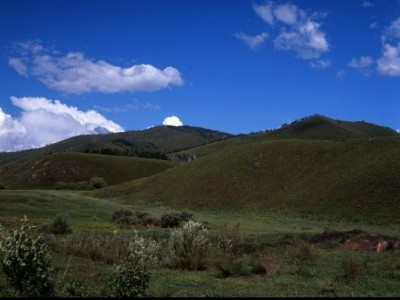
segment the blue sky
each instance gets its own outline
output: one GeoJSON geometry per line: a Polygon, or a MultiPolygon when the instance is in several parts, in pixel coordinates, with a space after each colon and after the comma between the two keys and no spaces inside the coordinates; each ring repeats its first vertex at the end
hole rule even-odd
{"type": "Polygon", "coordinates": [[[280,127],[284,123],[317,113],[338,119],[353,121],[363,120],[400,130],[400,0],[351,0],[345,1],[323,0],[294,1],[198,0],[50,0],[1,0],[0,6],[0,151],[13,151],[42,146],[74,135],[108,131],[138,130],[162,124],[198,126],[233,133],[244,133],[280,127]]]}

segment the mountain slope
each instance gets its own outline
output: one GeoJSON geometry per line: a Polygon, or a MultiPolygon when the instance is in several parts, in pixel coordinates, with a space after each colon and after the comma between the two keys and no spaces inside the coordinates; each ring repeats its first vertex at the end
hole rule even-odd
{"type": "Polygon", "coordinates": [[[172,162],[161,160],[103,155],[99,155],[80,153],[63,153],[59,154],[46,155],[20,164],[9,164],[0,168],[0,181],[9,189],[55,188],[56,183],[61,181],[65,183],[76,183],[80,181],[88,181],[93,177],[103,177],[108,184],[115,184],[156,174],[174,166],[172,162]]]}
{"type": "Polygon", "coordinates": [[[209,144],[178,152],[173,154],[176,157],[201,157],[214,152],[234,146],[270,140],[291,139],[337,140],[342,140],[354,138],[366,138],[381,137],[400,136],[397,132],[392,129],[363,121],[353,122],[332,119],[321,115],[315,115],[297,120],[289,124],[284,124],[281,128],[273,130],[244,135],[239,136],[209,144]]]}
{"type": "Polygon", "coordinates": [[[152,153],[168,153],[194,147],[233,136],[227,133],[202,128],[198,127],[184,126],[177,127],[173,126],[157,126],[145,130],[131,131],[101,135],[85,135],[73,137],[41,148],[9,153],[0,153],[0,166],[9,163],[14,163],[21,162],[50,153],[73,152],[79,152],[108,154],[130,156],[152,156],[152,153]]]}
{"type": "Polygon", "coordinates": [[[376,138],[371,140],[367,139],[352,139],[340,141],[283,140],[258,142],[230,148],[216,152],[189,164],[182,165],[150,177],[112,187],[119,194],[119,198],[127,202],[137,201],[193,208],[222,209],[265,211],[277,211],[300,214],[309,214],[327,218],[361,220],[372,220],[376,222],[397,222],[400,211],[400,138],[376,138]]]}

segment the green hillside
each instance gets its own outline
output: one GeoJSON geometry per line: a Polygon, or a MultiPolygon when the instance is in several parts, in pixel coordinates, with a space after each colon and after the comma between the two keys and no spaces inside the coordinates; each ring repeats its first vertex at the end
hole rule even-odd
{"type": "Polygon", "coordinates": [[[352,122],[332,119],[321,115],[314,115],[314,116],[303,118],[283,126],[279,129],[267,133],[268,138],[273,139],[306,139],[329,140],[339,140],[353,138],[380,137],[387,136],[396,136],[399,134],[392,129],[362,121],[352,122]]]}
{"type": "Polygon", "coordinates": [[[130,131],[100,135],[83,135],[70,138],[41,148],[9,153],[0,153],[0,166],[10,163],[22,162],[51,153],[72,152],[78,152],[107,154],[129,156],[137,156],[152,157],[152,154],[168,153],[194,147],[227,138],[234,135],[218,131],[206,129],[198,127],[184,126],[177,127],[173,126],[157,126],[144,130],[130,131]]]}
{"type": "Polygon", "coordinates": [[[354,122],[336,120],[320,115],[315,115],[297,120],[289,124],[284,124],[281,128],[257,133],[242,135],[228,139],[178,152],[171,155],[176,158],[201,157],[214,152],[234,146],[263,141],[269,140],[290,139],[304,139],[327,140],[343,140],[353,138],[364,138],[394,136],[400,136],[397,132],[389,128],[362,121],[354,122]]]}
{"type": "Polygon", "coordinates": [[[174,166],[172,162],[161,160],[104,155],[99,155],[80,153],[63,153],[57,154],[47,155],[18,164],[9,164],[4,166],[0,166],[0,182],[4,184],[7,189],[11,189],[54,188],[57,182],[61,181],[65,183],[87,181],[96,176],[104,178],[108,184],[114,184],[122,182],[152,175],[165,170],[174,166]]]}
{"type": "Polygon", "coordinates": [[[191,163],[182,165],[150,177],[115,186],[115,190],[126,203],[142,202],[194,208],[264,211],[276,211],[338,219],[363,220],[378,222],[399,222],[400,206],[400,138],[374,138],[372,139],[353,139],[337,141],[283,140],[251,143],[221,150],[191,163]]]}

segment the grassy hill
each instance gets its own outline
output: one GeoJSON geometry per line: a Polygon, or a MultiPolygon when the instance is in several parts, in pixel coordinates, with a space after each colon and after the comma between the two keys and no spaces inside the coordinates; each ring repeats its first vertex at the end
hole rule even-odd
{"type": "Polygon", "coordinates": [[[329,140],[339,140],[353,138],[360,138],[390,136],[396,136],[399,134],[392,129],[362,121],[352,122],[340,120],[336,120],[320,115],[313,115],[313,116],[300,119],[288,124],[283,125],[280,129],[268,132],[267,135],[269,139],[306,139],[329,140]]]}
{"type": "Polygon", "coordinates": [[[173,126],[157,126],[144,130],[130,131],[100,135],[85,135],[73,137],[41,148],[9,153],[0,153],[0,166],[10,163],[22,162],[51,153],[72,152],[79,152],[108,154],[130,156],[151,156],[152,153],[168,153],[194,147],[230,137],[234,135],[223,132],[196,127],[186,126],[177,127],[173,126]]]}
{"type": "Polygon", "coordinates": [[[327,218],[358,220],[367,220],[377,222],[399,222],[400,206],[400,138],[352,139],[339,141],[284,140],[251,143],[221,150],[191,163],[182,165],[150,177],[141,179],[113,187],[118,193],[118,197],[128,203],[138,202],[170,205],[182,207],[231,210],[272,211],[286,212],[291,214],[312,215],[327,218]]]}
{"type": "Polygon", "coordinates": [[[332,119],[321,115],[315,115],[297,120],[289,124],[285,124],[279,129],[272,130],[239,136],[209,144],[178,152],[171,155],[177,158],[197,157],[198,158],[214,152],[234,146],[241,145],[269,140],[290,139],[334,140],[342,140],[354,138],[367,138],[393,136],[400,136],[397,132],[392,129],[363,121],[353,122],[332,119]]]}
{"type": "Polygon", "coordinates": [[[169,161],[152,159],[90,154],[80,153],[61,153],[59,154],[46,155],[39,158],[35,158],[23,163],[0,166],[0,182],[4,184],[7,189],[54,188],[57,182],[61,181],[67,183],[83,181],[87,181],[96,176],[104,178],[108,184],[114,184],[143,177],[149,176],[173,167],[173,163],[169,161]]]}

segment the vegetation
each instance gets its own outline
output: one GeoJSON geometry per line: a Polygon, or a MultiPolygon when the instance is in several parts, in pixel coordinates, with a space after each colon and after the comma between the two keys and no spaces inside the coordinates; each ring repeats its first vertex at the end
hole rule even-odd
{"type": "Polygon", "coordinates": [[[146,296],[157,297],[271,297],[281,296],[319,297],[372,296],[379,297],[400,296],[400,251],[398,193],[400,189],[400,142],[398,134],[389,129],[364,122],[347,122],[316,115],[284,125],[278,129],[233,137],[194,127],[158,127],[140,132],[130,132],[100,137],[86,136],[78,137],[40,149],[0,154],[0,179],[8,188],[0,191],[0,257],[3,267],[0,273],[0,297],[31,295],[70,297],[146,296]],[[156,159],[116,156],[118,152],[130,155],[137,151],[161,152],[179,163],[156,159]],[[21,229],[20,216],[28,213],[31,224],[21,229]],[[40,264],[29,263],[30,269],[20,256],[23,252],[40,264]],[[15,238],[24,241],[24,250],[17,253],[15,238]],[[4,267],[11,260],[17,268],[4,267]],[[23,288],[19,286],[16,278],[22,278],[23,288]],[[98,149],[109,155],[93,154],[98,149]],[[84,153],[60,152],[66,150],[88,152],[84,153]]]}
{"type": "Polygon", "coordinates": [[[40,227],[40,231],[43,232],[55,234],[69,234],[72,232],[67,221],[67,216],[65,215],[58,215],[52,224],[45,224],[40,227]]]}
{"type": "Polygon", "coordinates": [[[3,256],[2,261],[3,270],[6,276],[8,281],[13,288],[15,292],[14,296],[25,297],[44,297],[53,295],[53,285],[50,279],[49,273],[50,261],[50,254],[42,240],[41,236],[33,237],[33,231],[34,227],[29,225],[28,219],[25,216],[19,229],[11,230],[0,244],[0,250],[3,256]]]}
{"type": "Polygon", "coordinates": [[[207,229],[204,228],[201,223],[190,220],[188,222],[184,223],[182,227],[172,230],[171,236],[169,244],[171,260],[171,265],[175,267],[190,270],[197,270],[202,267],[208,254],[209,242],[207,229]]]}
{"type": "Polygon", "coordinates": [[[80,153],[62,153],[48,155],[38,158],[34,158],[23,163],[19,164],[8,164],[4,166],[0,166],[0,180],[6,184],[8,189],[31,189],[36,188],[85,190],[92,189],[93,185],[90,181],[97,177],[101,178],[105,181],[101,185],[107,184],[111,185],[129,180],[137,179],[155,174],[167,170],[175,165],[169,161],[141,158],[117,157],[105,155],[100,155],[80,153]]]}
{"type": "Polygon", "coordinates": [[[115,296],[120,297],[141,297],[146,296],[146,291],[149,286],[150,277],[152,272],[159,264],[159,258],[155,255],[158,251],[159,245],[153,241],[145,241],[143,237],[139,237],[136,231],[132,240],[129,244],[127,254],[116,267],[115,274],[115,279],[113,286],[115,296]]]}

